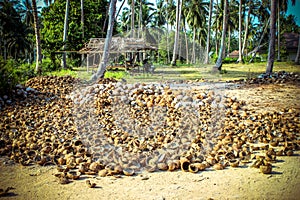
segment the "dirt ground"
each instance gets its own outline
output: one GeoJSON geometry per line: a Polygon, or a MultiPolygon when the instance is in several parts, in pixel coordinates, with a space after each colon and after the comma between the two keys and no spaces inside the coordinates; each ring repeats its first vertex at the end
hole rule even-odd
{"type": "MultiPolygon", "coordinates": [[[[179,171],[173,172],[160,172],[148,173],[144,172],[131,177],[103,177],[87,175],[83,176],[78,180],[74,181],[70,184],[62,185],[58,183],[57,178],[53,175],[56,171],[56,166],[48,166],[42,167],[34,165],[27,167],[11,163],[7,158],[0,158],[0,188],[5,189],[8,187],[13,187],[5,197],[0,197],[3,199],[153,199],[157,200],[168,199],[300,199],[300,151],[295,151],[294,156],[277,156],[277,162],[273,164],[272,174],[264,174],[260,173],[259,169],[249,167],[248,165],[216,171],[210,168],[196,174],[179,171]],[[86,184],[87,179],[96,184],[96,188],[89,188],[86,184]]],[[[234,88],[227,89],[223,92],[231,96],[236,96],[238,99],[246,101],[249,108],[263,111],[266,110],[276,110],[284,108],[292,108],[300,110],[300,85],[280,84],[282,85],[269,85],[234,88]]]]}

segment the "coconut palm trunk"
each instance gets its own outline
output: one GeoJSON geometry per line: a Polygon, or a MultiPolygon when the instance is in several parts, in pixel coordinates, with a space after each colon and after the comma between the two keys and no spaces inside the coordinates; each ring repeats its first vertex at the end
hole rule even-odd
{"type": "Polygon", "coordinates": [[[224,48],[225,42],[226,32],[227,28],[228,12],[227,14],[228,6],[228,0],[224,0],[224,5],[223,18],[223,22],[222,35],[220,48],[217,61],[214,67],[215,68],[217,68],[220,72],[222,68],[222,66],[223,53],[225,46],[224,48]]]}
{"type": "Polygon", "coordinates": [[[209,14],[208,25],[206,43],[206,51],[204,64],[209,64],[209,59],[210,43],[210,37],[211,33],[210,32],[211,26],[212,14],[213,0],[210,0],[209,9],[209,14]]]}
{"type": "Polygon", "coordinates": [[[185,44],[186,50],[185,48],[186,52],[186,57],[185,55],[186,59],[186,64],[189,64],[190,60],[189,62],[189,48],[188,43],[187,32],[185,27],[186,25],[185,26],[186,20],[183,20],[183,29],[185,37],[185,44]]]}
{"type": "MultiPolygon", "coordinates": [[[[84,41],[84,35],[85,37],[84,32],[84,0],[81,0],[81,25],[82,37],[82,41],[84,41]]],[[[82,54],[81,61],[82,63],[84,60],[84,54],[82,54]]]]}
{"type": "Polygon", "coordinates": [[[215,53],[216,57],[218,55],[219,45],[218,33],[219,29],[219,21],[217,17],[219,13],[219,8],[218,4],[219,6],[219,2],[220,1],[216,0],[216,5],[217,5],[216,9],[216,13],[215,17],[216,23],[215,38],[215,49],[216,49],[215,53]]]}
{"type": "Polygon", "coordinates": [[[239,63],[243,62],[242,53],[243,55],[242,48],[242,0],[240,0],[239,3],[239,37],[238,35],[239,39],[239,55],[238,62],[241,62],[239,63]]]}
{"type": "Polygon", "coordinates": [[[300,34],[298,34],[299,39],[298,42],[298,47],[296,56],[295,61],[296,64],[300,64],[300,34]]]}
{"type": "Polygon", "coordinates": [[[281,49],[280,44],[280,5],[279,7],[280,0],[277,0],[277,43],[278,47],[277,45],[278,50],[277,55],[277,61],[280,61],[281,60],[280,49],[281,49]]]}
{"type": "Polygon", "coordinates": [[[116,7],[117,0],[111,0],[110,4],[109,13],[109,20],[106,38],[105,41],[103,53],[102,60],[99,65],[96,73],[92,77],[92,81],[95,81],[100,78],[103,78],[106,70],[106,68],[108,61],[110,50],[111,43],[113,30],[114,24],[115,19],[116,7]]]}
{"type": "Polygon", "coordinates": [[[196,47],[196,28],[193,28],[193,43],[192,52],[193,50],[192,55],[192,63],[195,64],[196,62],[196,52],[195,47],[196,49],[195,45],[196,47]]]}
{"type": "MultiPolygon", "coordinates": [[[[66,47],[66,44],[65,44],[67,40],[68,24],[69,10],[70,0],[66,0],[65,16],[64,22],[64,26],[63,41],[64,45],[63,47],[63,51],[65,51],[66,47]]],[[[63,69],[66,69],[67,68],[66,59],[66,52],[63,53],[62,61],[61,64],[63,69]]]]}
{"type": "Polygon", "coordinates": [[[36,63],[35,72],[40,74],[41,72],[42,57],[41,50],[41,41],[40,37],[39,22],[38,18],[37,9],[36,0],[32,0],[32,4],[34,20],[34,25],[36,40],[36,63]]]}
{"type": "Polygon", "coordinates": [[[266,74],[270,75],[272,73],[273,69],[274,62],[275,56],[275,46],[276,28],[276,0],[272,0],[271,3],[271,7],[270,24],[270,31],[269,42],[268,59],[267,63],[266,74]]]}
{"type": "Polygon", "coordinates": [[[134,38],[135,36],[135,32],[134,28],[135,22],[135,4],[134,0],[131,0],[131,37],[134,38]]]}
{"type": "Polygon", "coordinates": [[[182,0],[177,0],[176,13],[176,23],[175,38],[173,51],[173,55],[171,64],[172,66],[176,66],[176,62],[178,53],[178,49],[179,35],[180,30],[181,14],[182,0]]]}
{"type": "Polygon", "coordinates": [[[266,23],[264,27],[264,29],[261,36],[258,44],[257,47],[256,47],[252,57],[249,61],[250,64],[256,56],[257,52],[260,48],[260,46],[261,44],[265,34],[267,30],[268,24],[269,26],[270,19],[271,18],[269,18],[266,23]]]}
{"type": "Polygon", "coordinates": [[[247,42],[249,29],[248,25],[249,27],[250,18],[251,10],[252,12],[251,3],[252,3],[251,0],[249,0],[248,5],[249,5],[246,23],[245,30],[244,39],[243,39],[242,54],[244,55],[247,42]]]}

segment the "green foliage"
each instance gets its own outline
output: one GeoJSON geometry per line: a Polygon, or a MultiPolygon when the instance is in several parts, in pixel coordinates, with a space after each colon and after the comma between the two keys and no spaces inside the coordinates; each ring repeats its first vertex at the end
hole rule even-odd
{"type": "Polygon", "coordinates": [[[223,64],[236,63],[238,59],[237,58],[233,58],[227,57],[223,59],[223,64]]]}
{"type": "Polygon", "coordinates": [[[32,41],[31,37],[33,32],[33,30],[22,21],[20,13],[16,9],[16,1],[0,1],[0,54],[5,60],[9,58],[20,59],[24,59],[28,56],[29,52],[32,48],[32,41]]]}
{"type": "MultiPolygon", "coordinates": [[[[260,63],[262,61],[260,57],[255,57],[253,60],[254,63],[260,63]]],[[[250,56],[248,57],[244,57],[244,62],[249,63],[249,62],[252,57],[250,56]]]]}
{"type": "Polygon", "coordinates": [[[78,77],[78,75],[75,71],[68,69],[63,69],[59,70],[50,72],[47,72],[43,75],[56,76],[67,76],[78,77]]]}
{"type": "Polygon", "coordinates": [[[34,77],[36,75],[34,72],[34,67],[33,67],[28,64],[23,64],[21,65],[16,61],[12,59],[5,61],[0,57],[0,94],[2,95],[10,93],[10,91],[14,88],[16,84],[21,83],[23,83],[30,78],[34,77]]]}
{"type": "Polygon", "coordinates": [[[45,73],[57,70],[60,68],[60,64],[59,60],[55,59],[56,60],[52,60],[47,58],[45,59],[43,59],[41,67],[42,71],[42,73],[45,73]]]}
{"type": "Polygon", "coordinates": [[[11,91],[11,90],[13,87],[17,82],[17,78],[14,72],[13,67],[14,69],[14,64],[12,60],[8,61],[9,62],[4,62],[4,61],[2,58],[0,61],[0,94],[7,94],[7,92],[11,91]]]}
{"type": "MultiPolygon", "coordinates": [[[[77,51],[83,48],[84,43],[88,42],[89,38],[98,37],[105,37],[107,26],[103,29],[105,21],[106,16],[105,14],[108,3],[104,0],[99,0],[96,2],[92,0],[84,0],[84,38],[82,38],[81,15],[80,5],[80,1],[70,1],[70,11],[68,21],[69,24],[68,29],[68,35],[66,45],[66,51],[77,51]]],[[[42,11],[42,22],[43,26],[41,30],[42,38],[42,46],[43,54],[51,58],[51,62],[56,65],[55,61],[61,58],[61,55],[57,56],[55,53],[62,50],[64,43],[62,42],[63,38],[64,22],[65,12],[65,8],[66,0],[57,0],[48,7],[45,7],[42,11]]],[[[71,55],[72,61],[72,66],[75,66],[79,64],[81,55],[71,55]]]]}
{"type": "Polygon", "coordinates": [[[110,78],[121,79],[128,75],[129,74],[125,71],[123,70],[120,70],[116,71],[107,71],[105,74],[105,78],[110,78]]]}

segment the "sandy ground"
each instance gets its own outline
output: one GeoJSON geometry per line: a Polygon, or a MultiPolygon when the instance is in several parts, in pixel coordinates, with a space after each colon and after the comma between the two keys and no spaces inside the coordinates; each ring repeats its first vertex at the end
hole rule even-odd
{"type": "MultiPolygon", "coordinates": [[[[58,183],[57,178],[52,174],[56,173],[56,166],[51,166],[41,167],[36,165],[27,167],[11,163],[7,158],[0,158],[0,188],[5,189],[9,187],[15,188],[8,193],[3,199],[114,199],[223,199],[300,199],[300,151],[296,151],[294,156],[286,157],[277,157],[277,162],[273,164],[272,174],[261,174],[259,169],[252,168],[248,165],[235,168],[228,168],[218,171],[211,169],[194,174],[180,171],[170,172],[141,173],[131,177],[115,177],[83,176],[78,180],[66,185],[62,185],[58,183]],[[89,188],[86,184],[87,179],[96,184],[96,188],[89,188]]],[[[300,109],[300,87],[296,85],[268,85],[266,86],[226,90],[225,92],[230,95],[235,95],[238,99],[245,100],[252,109],[272,109],[291,108],[300,109]]]]}
{"type": "Polygon", "coordinates": [[[278,157],[278,162],[274,164],[272,174],[267,175],[260,173],[258,169],[248,167],[230,168],[218,171],[208,170],[195,174],[178,171],[176,172],[166,172],[144,173],[131,177],[123,177],[119,178],[113,177],[101,177],[85,176],[78,180],[66,185],[62,185],[58,183],[56,178],[52,174],[56,172],[55,166],[41,167],[36,166],[26,167],[22,167],[18,165],[6,166],[0,166],[1,174],[0,188],[4,188],[10,186],[15,187],[7,197],[2,197],[2,199],[101,199],[153,199],[157,200],[168,199],[299,199],[300,195],[300,162],[299,151],[295,156],[289,157],[278,157]],[[98,185],[94,188],[88,188],[86,184],[86,179],[98,185]]]}

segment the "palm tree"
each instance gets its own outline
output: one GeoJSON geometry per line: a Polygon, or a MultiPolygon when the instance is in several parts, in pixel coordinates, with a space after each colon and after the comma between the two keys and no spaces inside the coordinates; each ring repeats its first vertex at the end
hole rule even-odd
{"type": "Polygon", "coordinates": [[[270,75],[271,74],[273,70],[273,66],[275,57],[275,46],[276,28],[276,0],[271,0],[271,7],[270,24],[270,31],[269,42],[268,59],[267,63],[266,74],[270,75]]]}
{"type": "Polygon", "coordinates": [[[27,26],[32,26],[33,28],[34,22],[34,18],[32,10],[32,1],[30,0],[22,0],[18,5],[18,9],[21,14],[22,18],[24,22],[27,26]]]}
{"type": "Polygon", "coordinates": [[[172,66],[176,66],[176,63],[178,51],[179,34],[180,28],[181,14],[182,4],[182,0],[177,0],[176,13],[176,26],[174,44],[173,55],[171,64],[172,66]]]}
{"type": "Polygon", "coordinates": [[[84,0],[81,0],[81,4],[80,2],[81,8],[81,27],[82,35],[82,39],[84,39],[84,0]]]}
{"type": "Polygon", "coordinates": [[[36,62],[36,66],[35,70],[37,73],[41,73],[41,66],[40,66],[42,63],[41,45],[40,33],[39,24],[36,2],[36,0],[32,0],[32,4],[34,20],[34,25],[36,40],[36,56],[37,54],[36,62]]]}
{"type": "Polygon", "coordinates": [[[251,16],[252,8],[252,0],[249,0],[248,3],[248,9],[247,18],[245,24],[245,30],[243,42],[242,49],[242,54],[246,53],[245,52],[245,50],[247,42],[248,37],[249,27],[250,24],[249,24],[251,16]]]}
{"type": "Polygon", "coordinates": [[[225,48],[224,46],[225,42],[226,31],[227,29],[228,11],[227,13],[228,7],[228,0],[224,0],[224,4],[223,17],[223,26],[222,33],[221,44],[218,57],[216,64],[214,67],[215,68],[217,68],[220,72],[222,68],[222,66],[223,52],[225,48]]]}
{"type": "Polygon", "coordinates": [[[196,29],[200,30],[204,29],[205,24],[206,24],[207,9],[208,3],[200,0],[191,0],[183,12],[187,19],[187,21],[189,25],[193,31],[193,47],[192,51],[193,53],[192,57],[194,58],[193,63],[195,62],[195,47],[196,29]]]}
{"type": "Polygon", "coordinates": [[[300,34],[298,34],[299,39],[298,40],[298,47],[296,56],[295,61],[296,64],[300,64],[300,34]]]}
{"type": "Polygon", "coordinates": [[[243,53],[242,50],[242,0],[239,0],[239,37],[238,35],[239,41],[239,55],[238,62],[242,63],[243,62],[242,53],[243,53]]]}
{"type": "MultiPolygon", "coordinates": [[[[82,0],[80,1],[81,13],[81,24],[82,38],[83,43],[84,41],[84,0],[82,0]]],[[[81,57],[81,62],[83,62],[85,56],[84,55],[83,53],[81,57]]]]}
{"type": "MultiPolygon", "coordinates": [[[[228,12],[229,12],[227,20],[228,34],[228,39],[227,53],[231,52],[230,51],[231,43],[231,39],[232,31],[233,33],[236,29],[235,23],[236,24],[240,23],[239,22],[239,12],[237,12],[237,4],[233,3],[235,2],[230,1],[229,3],[228,1],[228,12]]],[[[224,51],[223,56],[227,55],[226,54],[224,49],[224,51]]]]}
{"type": "Polygon", "coordinates": [[[91,81],[95,81],[99,78],[103,78],[106,70],[106,64],[107,66],[110,50],[110,45],[111,43],[113,30],[114,24],[115,19],[116,7],[117,0],[111,0],[110,4],[109,13],[109,20],[106,38],[103,52],[104,51],[102,58],[102,60],[99,65],[96,74],[93,75],[91,79],[93,80],[91,81]]]}
{"type": "MultiPolygon", "coordinates": [[[[170,45],[169,38],[169,24],[171,24],[172,26],[173,20],[173,16],[174,16],[176,16],[176,12],[175,11],[175,15],[173,15],[174,11],[175,10],[176,10],[176,7],[173,0],[166,0],[166,6],[165,10],[166,16],[166,21],[167,37],[167,63],[170,63],[170,47],[169,43],[170,45]]],[[[176,17],[175,18],[174,22],[176,19],[176,17]]]]}
{"type": "MultiPolygon", "coordinates": [[[[70,0],[66,0],[65,18],[64,23],[63,41],[64,45],[63,46],[63,50],[65,50],[66,46],[65,44],[67,40],[68,25],[69,11],[70,0]]],[[[67,68],[66,61],[66,52],[63,53],[62,62],[62,68],[65,69],[67,68]]]]}
{"type": "Polygon", "coordinates": [[[260,49],[260,44],[261,46],[262,41],[267,30],[268,24],[269,26],[270,19],[270,17],[265,23],[261,36],[256,48],[255,49],[251,59],[249,61],[250,64],[256,56],[257,51],[260,49]]]}
{"type": "Polygon", "coordinates": [[[210,43],[210,35],[211,23],[212,17],[213,5],[212,7],[213,3],[213,0],[210,0],[209,7],[209,15],[207,33],[206,48],[206,52],[205,59],[204,63],[207,64],[209,64],[209,59],[210,43]]]}
{"type": "Polygon", "coordinates": [[[134,28],[135,19],[135,5],[134,0],[131,0],[131,37],[135,37],[135,34],[134,29],[135,27],[134,28]]]}

